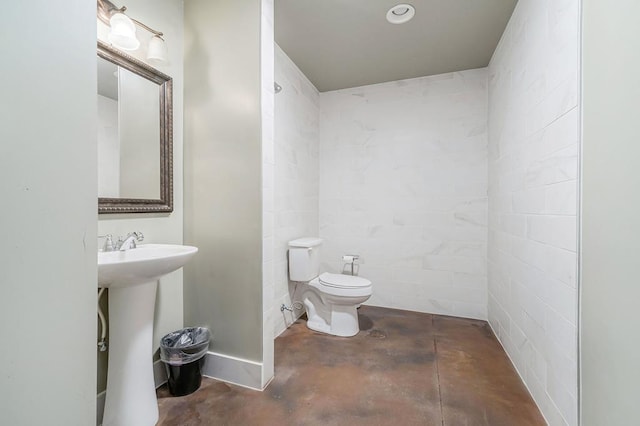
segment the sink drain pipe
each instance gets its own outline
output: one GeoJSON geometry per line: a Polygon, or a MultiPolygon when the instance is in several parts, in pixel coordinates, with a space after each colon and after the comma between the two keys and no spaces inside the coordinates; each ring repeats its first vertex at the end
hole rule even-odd
{"type": "Polygon", "coordinates": [[[100,299],[104,292],[106,288],[101,288],[98,293],[97,303],[98,311],[98,315],[100,320],[101,330],[101,335],[100,339],[97,344],[99,351],[103,352],[107,350],[106,336],[107,330],[107,323],[103,312],[100,306],[100,299]]]}

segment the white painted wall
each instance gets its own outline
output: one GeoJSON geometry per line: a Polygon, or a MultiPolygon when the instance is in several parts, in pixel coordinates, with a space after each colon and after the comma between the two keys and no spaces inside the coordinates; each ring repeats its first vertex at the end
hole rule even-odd
{"type": "Polygon", "coordinates": [[[577,263],[576,206],[577,190],[579,109],[578,104],[579,0],[520,0],[489,65],[489,276],[489,321],[494,330],[550,425],[577,425],[577,300],[576,279],[577,263]]]}
{"type": "Polygon", "coordinates": [[[9,425],[59,425],[84,426],[92,424],[95,418],[97,257],[96,252],[97,180],[97,124],[95,2],[73,1],[63,7],[50,1],[32,1],[6,5],[0,15],[0,50],[2,54],[0,73],[4,82],[0,104],[0,195],[2,202],[0,213],[0,335],[2,340],[0,354],[0,401],[1,423],[9,425]],[[64,22],[64,30],[43,34],[43,28],[50,28],[52,22],[64,22]]]}
{"type": "Polygon", "coordinates": [[[240,2],[229,0],[220,1],[190,0],[185,3],[185,183],[185,242],[199,247],[200,252],[185,268],[185,322],[210,327],[213,336],[210,348],[217,360],[229,360],[239,365],[239,371],[251,363],[249,376],[233,378],[243,385],[260,388],[262,383],[263,339],[263,267],[268,255],[263,256],[264,235],[263,230],[263,138],[261,34],[262,0],[240,2]]]}
{"type": "Polygon", "coordinates": [[[638,169],[640,124],[637,105],[640,94],[637,71],[640,64],[640,28],[636,22],[640,12],[640,3],[636,1],[611,2],[583,0],[583,104],[582,197],[581,348],[581,419],[584,426],[636,424],[640,418],[640,405],[638,401],[638,386],[640,382],[638,302],[640,298],[640,288],[638,276],[638,237],[640,230],[638,211],[640,204],[640,173],[638,169]]]}
{"type": "Polygon", "coordinates": [[[307,236],[318,236],[319,192],[319,93],[312,84],[280,48],[275,45],[275,81],[282,86],[282,91],[275,96],[275,207],[274,216],[268,220],[274,222],[275,230],[274,242],[275,246],[274,258],[275,278],[273,306],[274,322],[273,336],[277,336],[299,316],[303,311],[292,313],[288,311],[280,312],[281,304],[291,306],[292,300],[297,300],[293,285],[289,286],[287,256],[288,242],[294,239],[307,236]]]}
{"type": "Polygon", "coordinates": [[[373,295],[367,303],[387,307],[482,319],[486,318],[487,166],[487,69],[479,69],[329,92],[320,93],[320,235],[324,240],[322,260],[324,270],[342,271],[342,254],[359,254],[362,260],[360,275],[373,281],[373,295]]]}
{"type": "MultiPolygon", "coordinates": [[[[125,235],[132,231],[143,231],[146,243],[162,243],[183,244],[183,61],[183,6],[180,0],[129,0],[126,5],[128,14],[153,28],[163,32],[168,50],[168,63],[153,66],[173,78],[173,103],[174,211],[169,214],[104,214],[99,216],[98,225],[98,235],[112,234],[117,235],[125,235]]],[[[156,308],[153,340],[157,350],[161,336],[183,327],[183,271],[179,270],[161,278],[156,299],[156,308]]],[[[141,41],[140,50],[130,53],[145,62],[146,48],[150,34],[139,28],[137,35],[141,41]]],[[[106,374],[106,358],[99,366],[100,375],[106,374]]],[[[107,36],[101,23],[98,27],[99,36],[107,36]]]]}

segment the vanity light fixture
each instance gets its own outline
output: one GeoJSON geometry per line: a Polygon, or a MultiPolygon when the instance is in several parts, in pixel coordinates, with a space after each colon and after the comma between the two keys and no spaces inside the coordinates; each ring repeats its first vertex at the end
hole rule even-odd
{"type": "Polygon", "coordinates": [[[131,19],[121,12],[116,12],[111,17],[109,21],[110,31],[108,35],[109,42],[120,49],[129,51],[138,49],[140,43],[135,34],[136,33],[136,29],[135,25],[131,19]]]}
{"type": "Polygon", "coordinates": [[[415,14],[415,9],[412,5],[408,4],[398,4],[389,9],[386,15],[387,21],[393,24],[402,24],[407,22],[413,18],[415,14]]]}
{"type": "Polygon", "coordinates": [[[110,28],[108,39],[113,46],[120,49],[130,51],[139,49],[140,42],[136,36],[136,25],[139,26],[153,34],[148,46],[147,57],[148,61],[161,63],[167,61],[167,52],[163,37],[163,33],[155,30],[135,19],[128,17],[125,13],[126,9],[125,5],[118,9],[110,0],[97,0],[97,13],[98,19],[110,28]]]}
{"type": "Polygon", "coordinates": [[[163,38],[162,39],[162,34],[154,34],[150,41],[149,40],[147,55],[147,59],[152,62],[156,62],[161,63],[167,61],[167,50],[166,45],[163,38]]]}

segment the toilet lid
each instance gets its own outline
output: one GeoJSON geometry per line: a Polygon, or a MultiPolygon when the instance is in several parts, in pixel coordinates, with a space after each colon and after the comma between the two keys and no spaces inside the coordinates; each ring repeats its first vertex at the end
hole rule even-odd
{"type": "Polygon", "coordinates": [[[324,273],[319,276],[319,280],[321,284],[329,287],[342,288],[362,288],[371,286],[371,282],[369,280],[356,276],[346,275],[340,274],[324,273]]]}

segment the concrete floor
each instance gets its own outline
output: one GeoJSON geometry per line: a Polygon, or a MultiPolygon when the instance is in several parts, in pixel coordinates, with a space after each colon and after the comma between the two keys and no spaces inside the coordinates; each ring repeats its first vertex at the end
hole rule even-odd
{"type": "Polygon", "coordinates": [[[171,397],[165,387],[159,388],[160,426],[228,425],[233,426],[272,425],[373,425],[525,426],[546,424],[540,413],[486,322],[366,306],[359,309],[361,333],[351,338],[341,338],[314,332],[306,328],[304,320],[299,320],[275,340],[275,377],[263,393],[205,378],[199,391],[185,397],[171,397]]]}

